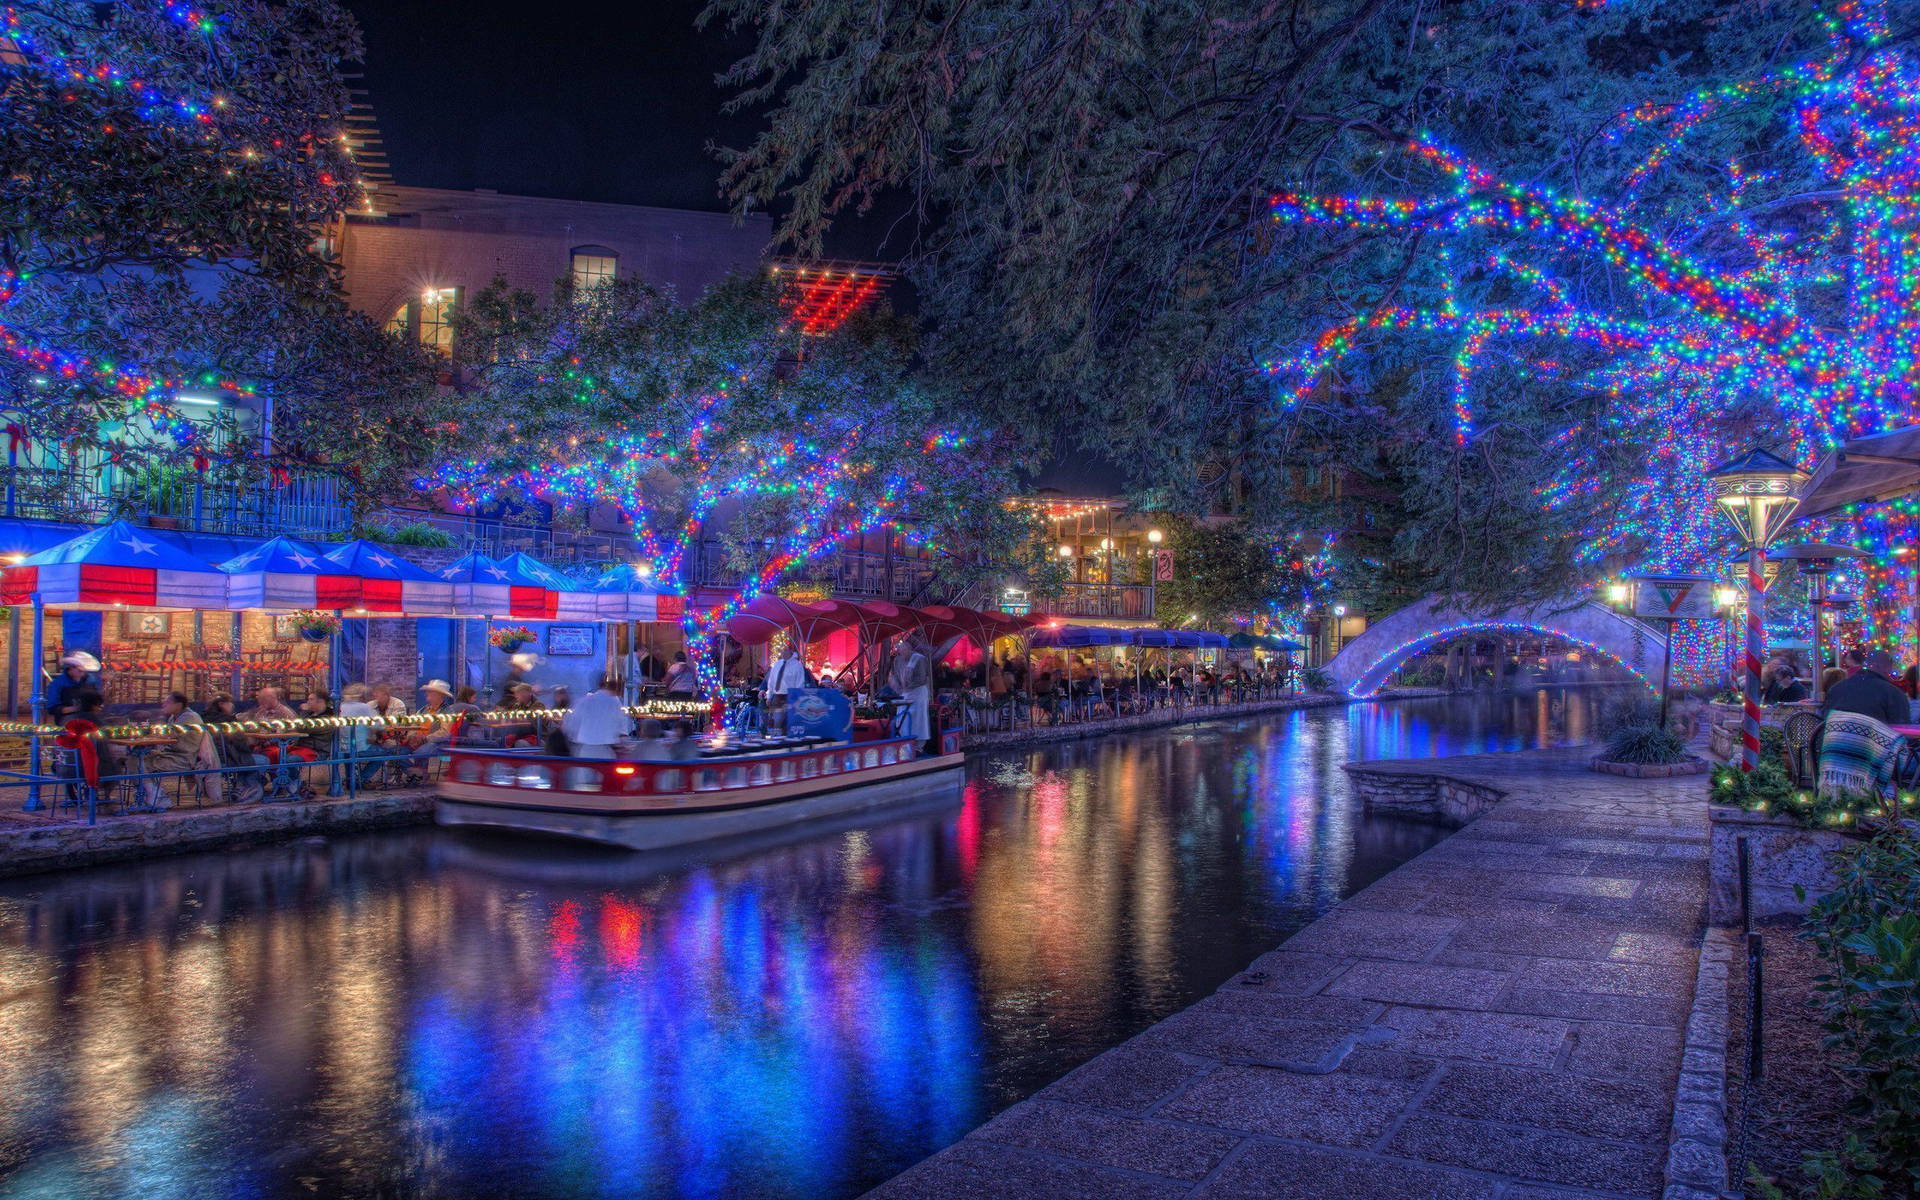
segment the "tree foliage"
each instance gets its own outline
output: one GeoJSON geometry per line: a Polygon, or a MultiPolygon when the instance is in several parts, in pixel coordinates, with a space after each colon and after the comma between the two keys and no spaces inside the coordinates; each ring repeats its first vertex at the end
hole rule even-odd
{"type": "Polygon", "coordinates": [[[1237,619],[1243,623],[1284,599],[1296,598],[1297,584],[1269,543],[1248,529],[1243,522],[1204,522],[1181,518],[1168,521],[1166,545],[1174,555],[1176,568],[1173,580],[1156,584],[1155,611],[1163,625],[1224,630],[1237,619]]]}
{"type": "Polygon", "coordinates": [[[51,0],[8,8],[0,40],[0,304],[0,390],[12,415],[39,443],[185,459],[200,446],[116,443],[114,429],[132,415],[150,415],[188,430],[171,398],[180,390],[256,386],[273,391],[288,444],[375,472],[418,449],[434,373],[427,359],[344,306],[335,268],[317,243],[325,225],[363,199],[345,130],[349,98],[340,67],[361,54],[358,28],[335,0],[218,0],[194,7],[143,0],[101,3],[51,0]]]}
{"type": "MultiPolygon", "coordinates": [[[[548,302],[497,281],[475,298],[459,325],[473,391],[465,418],[447,428],[452,462],[430,482],[465,507],[509,496],[537,497],[577,522],[601,507],[620,513],[661,582],[683,589],[690,585],[691,555],[702,541],[721,541],[745,581],[744,598],[771,587],[850,539],[901,521],[939,550],[957,576],[976,571],[1025,532],[1002,500],[1010,484],[996,453],[951,419],[952,399],[918,375],[902,324],[881,313],[818,339],[798,334],[768,280],[735,278],[685,306],[639,279],[620,278],[577,292],[564,280],[548,302]]],[[[696,616],[696,624],[717,618],[719,609],[696,616]]]]}
{"type": "MultiPolygon", "coordinates": [[[[1591,570],[1564,549],[1591,511],[1542,512],[1555,465],[1589,449],[1603,469],[1620,461],[1632,430],[1585,427],[1586,447],[1555,443],[1592,401],[1558,380],[1525,381],[1474,450],[1454,447],[1449,423],[1450,345],[1400,346],[1373,353],[1291,411],[1279,403],[1260,367],[1330,324],[1388,303],[1440,302],[1440,280],[1415,268],[1429,249],[1416,237],[1323,237],[1275,226],[1267,202],[1281,188],[1398,194],[1411,168],[1385,149],[1432,129],[1471,153],[1492,152],[1518,176],[1579,194],[1627,171],[1631,156],[1606,136],[1617,115],[1789,57],[1819,34],[1810,5],[1690,0],[1658,7],[1493,0],[1341,0],[1285,6],[1242,0],[1075,5],[1056,0],[999,0],[936,6],[875,6],[829,0],[798,10],[754,0],[713,0],[708,18],[753,27],[759,43],[730,75],[744,105],[771,104],[764,134],[728,155],[726,181],[738,201],[788,203],[780,233],[804,248],[835,218],[900,189],[917,203],[915,257],[935,362],[995,414],[1046,440],[1061,429],[1106,450],[1190,509],[1226,505],[1280,531],[1338,519],[1345,546],[1372,541],[1401,593],[1444,591],[1497,599],[1562,592],[1591,570]],[[1327,473],[1354,473],[1357,492],[1328,505],[1327,473]]],[[[1688,156],[1644,202],[1682,206],[1710,164],[1688,156]]],[[[1722,146],[1763,139],[1768,118],[1743,108],[1716,122],[1722,146]]],[[[1572,284],[1604,294],[1619,282],[1602,266],[1572,284]]],[[[1511,283],[1491,277],[1469,283],[1496,296],[1511,283]]]]}

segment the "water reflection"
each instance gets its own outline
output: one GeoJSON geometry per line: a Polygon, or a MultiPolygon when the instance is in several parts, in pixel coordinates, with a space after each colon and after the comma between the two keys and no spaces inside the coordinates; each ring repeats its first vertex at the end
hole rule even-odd
{"type": "Polygon", "coordinates": [[[1576,693],[1497,701],[1407,703],[1201,727],[977,760],[964,786],[899,819],[674,861],[548,850],[427,830],[308,842],[11,882],[0,895],[0,1196],[846,1196],[900,1169],[1108,1045],[1191,1001],[1308,919],[1441,836],[1428,826],[1365,818],[1351,807],[1338,765],[1347,759],[1545,743],[1578,731],[1587,703],[1576,693]]]}

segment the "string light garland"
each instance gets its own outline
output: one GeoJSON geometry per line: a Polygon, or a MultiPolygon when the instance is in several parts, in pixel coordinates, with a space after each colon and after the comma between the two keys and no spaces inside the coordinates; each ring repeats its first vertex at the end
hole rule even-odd
{"type": "MultiPolygon", "coordinates": [[[[1845,440],[1920,422],[1920,57],[1891,33],[1886,0],[1844,0],[1825,12],[1825,45],[1808,61],[1630,112],[1608,129],[1614,141],[1651,137],[1610,201],[1511,181],[1424,133],[1405,143],[1404,154],[1436,179],[1432,191],[1406,198],[1276,194],[1270,212],[1282,225],[1370,233],[1415,233],[1439,240],[1439,301],[1428,307],[1386,305],[1331,326],[1308,346],[1265,364],[1288,407],[1328,384],[1330,374],[1376,335],[1437,336],[1454,340],[1451,398],[1455,440],[1464,447],[1475,438],[1474,375],[1491,354],[1529,378],[1586,388],[1608,404],[1604,427],[1568,429],[1560,442],[1652,430],[1650,460],[1625,487],[1576,457],[1540,501],[1556,508],[1619,495],[1600,527],[1581,532],[1588,560],[1633,549],[1660,569],[1698,570],[1722,541],[1701,476],[1755,428],[1787,430],[1790,453],[1804,465],[1845,440]],[[1636,201],[1690,138],[1736,105],[1774,105],[1787,121],[1790,150],[1812,180],[1728,164],[1723,186],[1701,196],[1676,230],[1662,235],[1640,221],[1636,201]],[[1577,304],[1567,280],[1592,267],[1618,282],[1620,294],[1603,308],[1577,304]],[[1505,285],[1522,299],[1497,305],[1465,303],[1460,288],[1468,281],[1505,285]],[[1527,245],[1526,259],[1467,252],[1489,235],[1527,245]],[[1572,366],[1554,352],[1565,345],[1581,350],[1572,366]]],[[[1909,503],[1839,513],[1807,535],[1858,546],[1874,557],[1841,573],[1836,586],[1858,585],[1866,636],[1885,639],[1894,629],[1914,565],[1893,559],[1920,534],[1920,515],[1909,503]]],[[[1717,625],[1702,621],[1676,643],[1681,676],[1718,674],[1717,625]]]]}

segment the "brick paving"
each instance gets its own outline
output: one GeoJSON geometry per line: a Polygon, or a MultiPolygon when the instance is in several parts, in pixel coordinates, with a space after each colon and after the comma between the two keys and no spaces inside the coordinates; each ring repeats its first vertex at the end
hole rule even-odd
{"type": "Polygon", "coordinates": [[[1375,1197],[1390,1200],[1589,1200],[1660,1195],[1706,899],[1706,797],[1702,778],[1629,780],[1592,773],[1578,750],[1368,764],[1368,769],[1442,775],[1507,794],[1489,813],[1345,902],[1201,1001],[1093,1060],[870,1194],[888,1200],[1041,1196],[1069,1200],[1375,1197]]]}

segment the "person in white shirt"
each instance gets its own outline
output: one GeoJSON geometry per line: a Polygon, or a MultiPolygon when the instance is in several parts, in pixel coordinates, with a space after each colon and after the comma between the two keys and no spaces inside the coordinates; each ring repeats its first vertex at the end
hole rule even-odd
{"type": "Polygon", "coordinates": [[[591,759],[611,759],[615,757],[615,744],[626,738],[632,730],[632,723],[625,711],[619,694],[620,682],[610,676],[601,680],[596,690],[583,698],[577,706],[568,711],[562,726],[573,756],[591,759]]]}
{"type": "Polygon", "coordinates": [[[807,687],[807,674],[796,647],[789,643],[782,655],[769,670],[765,682],[765,695],[768,731],[784,732],[787,706],[790,693],[807,687]]]}

